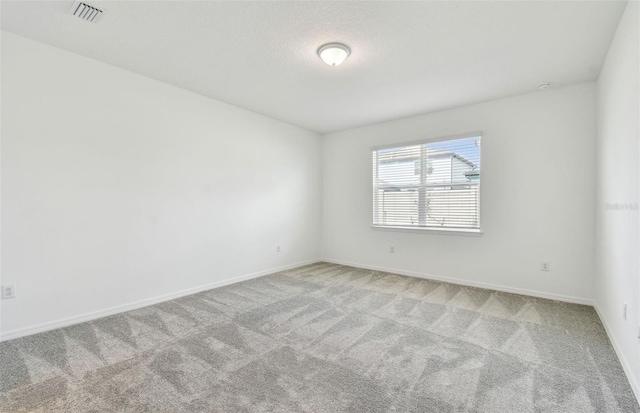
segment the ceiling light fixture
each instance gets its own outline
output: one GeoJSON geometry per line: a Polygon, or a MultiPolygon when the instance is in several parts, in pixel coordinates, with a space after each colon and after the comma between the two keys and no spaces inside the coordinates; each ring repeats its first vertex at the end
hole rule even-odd
{"type": "Polygon", "coordinates": [[[349,47],[343,44],[339,43],[329,43],[321,46],[317,51],[318,56],[327,64],[331,66],[335,66],[339,65],[350,55],[350,51],[349,47]]]}

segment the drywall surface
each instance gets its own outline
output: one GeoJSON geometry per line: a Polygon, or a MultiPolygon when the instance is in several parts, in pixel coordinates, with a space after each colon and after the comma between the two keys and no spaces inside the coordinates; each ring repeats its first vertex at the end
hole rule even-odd
{"type": "Polygon", "coordinates": [[[105,312],[173,294],[319,258],[321,210],[321,139],[319,135],[80,56],[4,32],[2,38],[2,283],[17,285],[17,298],[2,301],[2,332],[9,337],[38,330],[38,326],[57,326],[57,321],[105,312]]]}
{"type": "Polygon", "coordinates": [[[593,280],[594,252],[596,95],[595,84],[590,82],[384,123],[327,135],[323,141],[323,257],[333,261],[398,271],[470,284],[580,302],[590,302],[593,280]],[[481,179],[481,236],[460,236],[372,229],[372,190],[371,147],[460,134],[482,130],[481,179]],[[551,272],[541,272],[542,261],[550,262],[551,272]],[[395,253],[390,253],[390,246],[395,246],[395,253]]]}
{"type": "Polygon", "coordinates": [[[640,399],[640,342],[638,338],[640,319],[640,273],[639,269],[640,245],[639,241],[640,225],[639,215],[640,157],[639,133],[640,127],[639,82],[640,76],[639,53],[639,2],[629,1],[611,46],[597,84],[598,101],[597,176],[597,262],[594,289],[594,301],[637,395],[640,399]],[[623,317],[623,306],[627,302],[627,321],[623,317]]]}

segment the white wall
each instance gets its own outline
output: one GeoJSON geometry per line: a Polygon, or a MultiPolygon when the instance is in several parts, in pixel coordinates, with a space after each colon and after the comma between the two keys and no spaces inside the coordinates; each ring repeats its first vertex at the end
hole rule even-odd
{"type": "Polygon", "coordinates": [[[640,76],[639,53],[639,3],[631,1],[627,6],[609,51],[597,84],[598,100],[598,134],[597,145],[598,155],[597,232],[597,262],[594,292],[594,300],[638,398],[640,399],[640,342],[638,338],[640,319],[640,282],[639,261],[640,251],[639,234],[640,224],[638,206],[640,202],[639,190],[640,130],[639,80],[640,76]],[[628,317],[626,323],[622,316],[625,301],[628,305],[628,317]]]}
{"type": "Polygon", "coordinates": [[[368,267],[383,268],[435,278],[453,278],[465,283],[590,303],[594,267],[595,165],[596,104],[594,83],[586,83],[448,110],[327,135],[323,141],[323,258],[368,267]],[[478,131],[483,131],[482,152],[481,226],[484,234],[479,237],[436,235],[427,233],[374,230],[370,227],[372,219],[371,147],[478,131]],[[540,272],[541,261],[550,261],[551,272],[540,272]],[[395,246],[395,254],[389,254],[389,246],[395,246]]]}
{"type": "Polygon", "coordinates": [[[89,59],[3,32],[2,46],[2,284],[16,284],[18,297],[2,301],[2,330],[5,339],[69,317],[75,317],[250,274],[316,259],[320,256],[321,184],[321,144],[319,135],[89,59]],[[282,245],[282,253],[276,253],[276,244],[282,245]]]}

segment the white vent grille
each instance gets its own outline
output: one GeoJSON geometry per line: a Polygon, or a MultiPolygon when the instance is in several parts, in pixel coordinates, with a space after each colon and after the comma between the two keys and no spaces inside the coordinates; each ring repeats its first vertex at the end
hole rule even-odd
{"type": "Polygon", "coordinates": [[[97,23],[105,12],[104,9],[101,9],[81,1],[75,1],[70,11],[71,14],[83,20],[93,23],[97,23]]]}

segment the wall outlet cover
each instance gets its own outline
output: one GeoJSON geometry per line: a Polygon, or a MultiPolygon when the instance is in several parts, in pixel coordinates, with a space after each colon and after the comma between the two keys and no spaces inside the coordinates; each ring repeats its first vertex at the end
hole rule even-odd
{"type": "Polygon", "coordinates": [[[15,298],[16,296],[16,290],[15,285],[11,284],[7,285],[2,285],[1,289],[2,293],[2,299],[6,299],[15,298]]]}

